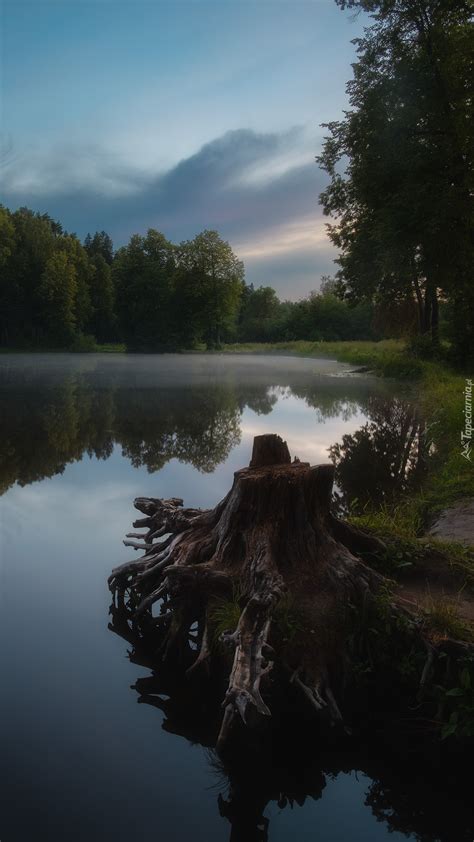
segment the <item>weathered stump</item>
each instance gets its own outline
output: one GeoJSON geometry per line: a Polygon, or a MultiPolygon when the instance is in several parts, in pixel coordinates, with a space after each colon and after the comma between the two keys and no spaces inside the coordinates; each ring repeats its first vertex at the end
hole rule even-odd
{"type": "MultiPolygon", "coordinates": [[[[299,690],[313,709],[333,723],[342,721],[339,697],[348,669],[348,640],[353,638],[354,616],[359,624],[387,581],[354,554],[380,551],[383,543],[334,517],[330,511],[334,466],[291,462],[287,445],[276,435],[256,436],[250,467],[236,472],[230,493],[212,510],[184,509],[181,499],[136,498],[134,506],[147,516],[134,522],[134,528],[146,528],[145,534],[130,533],[124,544],[144,551],[143,557],[114,569],[109,581],[117,606],[125,606],[136,634],[144,636],[161,632],[157,660],[182,664],[182,672],[212,671],[215,664],[222,670],[223,657],[215,658],[217,617],[222,621],[226,605],[237,611],[236,626],[220,632],[220,642],[234,650],[223,706],[224,710],[217,747],[223,748],[237,713],[245,724],[271,713],[271,669],[299,690]]],[[[402,614],[412,633],[421,634],[405,610],[391,604],[390,610],[402,614]]],[[[426,642],[428,656],[421,681],[423,685],[432,666],[432,646],[426,642]]]]}

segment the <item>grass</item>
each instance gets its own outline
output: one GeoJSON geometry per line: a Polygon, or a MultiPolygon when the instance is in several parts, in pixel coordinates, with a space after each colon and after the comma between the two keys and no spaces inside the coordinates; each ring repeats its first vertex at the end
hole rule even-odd
{"type": "Polygon", "coordinates": [[[452,638],[457,640],[472,641],[473,637],[472,627],[459,616],[459,609],[454,600],[437,596],[430,595],[421,602],[420,608],[423,616],[424,626],[431,634],[434,638],[452,638]]]}
{"type": "Polygon", "coordinates": [[[424,369],[424,363],[420,360],[406,352],[405,343],[401,340],[390,339],[377,342],[369,341],[349,341],[333,342],[321,341],[313,342],[301,340],[297,341],[273,343],[245,343],[232,345],[227,345],[222,349],[224,353],[289,353],[302,356],[330,358],[368,368],[380,375],[415,379],[422,376],[424,369]]]}
{"type": "MultiPolygon", "coordinates": [[[[224,632],[234,632],[237,627],[244,605],[246,601],[238,588],[234,588],[231,599],[222,599],[216,600],[209,613],[209,618],[212,628],[212,641],[215,646],[219,643],[224,632]]],[[[299,615],[298,607],[291,595],[284,595],[278,603],[273,618],[275,629],[282,641],[286,643],[292,642],[297,635],[305,630],[299,615]]]]}
{"type": "Polygon", "coordinates": [[[125,343],[97,343],[94,351],[101,353],[126,353],[127,349],[125,343]]]}
{"type": "Polygon", "coordinates": [[[408,520],[393,523],[384,513],[380,518],[377,511],[370,514],[350,518],[351,523],[382,538],[386,546],[385,551],[367,556],[364,560],[380,572],[397,579],[412,568],[426,569],[427,576],[438,570],[445,570],[452,581],[452,587],[456,589],[456,582],[463,581],[471,593],[474,591],[474,549],[453,541],[446,541],[430,536],[421,536],[413,529],[408,520]]]}
{"type": "Polygon", "coordinates": [[[242,601],[242,595],[238,588],[234,588],[231,599],[222,599],[216,600],[209,612],[209,618],[212,628],[212,644],[218,645],[224,632],[234,632],[237,627],[242,611],[241,603],[242,601]]]}

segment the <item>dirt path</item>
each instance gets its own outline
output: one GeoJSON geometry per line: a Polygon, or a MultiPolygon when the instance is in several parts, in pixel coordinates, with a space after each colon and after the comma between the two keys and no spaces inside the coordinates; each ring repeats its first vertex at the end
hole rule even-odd
{"type": "Polygon", "coordinates": [[[442,602],[451,604],[461,620],[474,624],[474,596],[463,589],[458,590],[454,587],[444,586],[438,582],[420,581],[412,581],[398,585],[396,591],[399,601],[412,610],[424,609],[429,612],[433,606],[442,602]]]}
{"type": "Polygon", "coordinates": [[[460,501],[451,507],[443,511],[431,528],[429,533],[435,537],[441,539],[460,542],[466,545],[474,545],[474,498],[460,501]]]}
{"type": "MultiPolygon", "coordinates": [[[[428,611],[438,604],[447,603],[452,605],[460,619],[474,624],[474,592],[466,587],[462,575],[440,566],[435,557],[434,558],[425,562],[422,568],[414,568],[397,587],[398,598],[410,608],[423,608],[428,611]]],[[[454,541],[470,546],[474,546],[474,499],[460,501],[440,514],[428,533],[439,540],[454,541]]]]}

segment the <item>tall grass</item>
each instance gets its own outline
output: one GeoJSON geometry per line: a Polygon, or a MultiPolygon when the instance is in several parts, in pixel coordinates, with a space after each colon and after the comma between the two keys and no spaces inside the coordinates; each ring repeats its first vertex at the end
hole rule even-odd
{"type": "Polygon", "coordinates": [[[401,378],[410,378],[414,379],[422,376],[425,364],[414,356],[407,353],[404,341],[390,339],[377,342],[369,341],[344,341],[338,342],[320,341],[312,342],[303,340],[286,342],[270,343],[245,343],[225,346],[224,353],[289,353],[304,356],[331,358],[373,370],[378,374],[401,378]]]}

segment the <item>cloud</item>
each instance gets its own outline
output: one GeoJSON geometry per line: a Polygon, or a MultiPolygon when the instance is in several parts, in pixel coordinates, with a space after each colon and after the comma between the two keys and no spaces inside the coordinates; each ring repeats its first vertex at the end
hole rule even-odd
{"type": "Polygon", "coordinates": [[[288,284],[293,280],[301,293],[317,287],[319,273],[330,271],[333,252],[326,236],[318,196],[324,186],[324,177],[314,161],[320,139],[303,127],[296,127],[280,133],[259,133],[246,129],[233,130],[205,144],[194,154],[178,162],[166,171],[158,174],[131,167],[98,147],[76,148],[69,146],[48,155],[43,151],[31,156],[26,167],[18,157],[4,167],[3,190],[6,204],[14,208],[24,203],[59,218],[68,230],[74,230],[81,236],[94,229],[107,229],[119,246],[133,234],[154,226],[174,241],[190,238],[205,228],[217,228],[246,263],[249,281],[267,284],[270,271],[280,294],[289,294],[288,284]]]}

